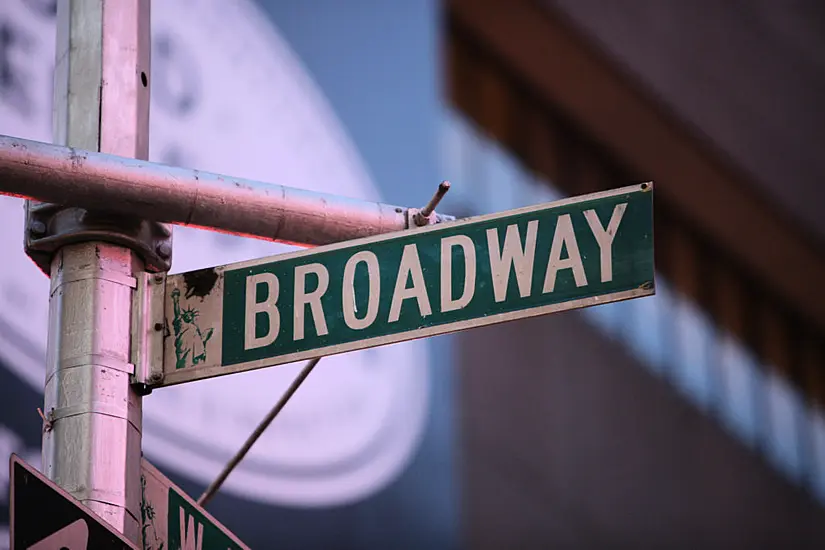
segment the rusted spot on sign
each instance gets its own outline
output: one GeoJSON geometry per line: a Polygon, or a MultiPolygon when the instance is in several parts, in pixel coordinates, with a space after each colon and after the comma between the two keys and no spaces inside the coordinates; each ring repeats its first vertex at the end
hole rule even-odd
{"type": "Polygon", "coordinates": [[[194,296],[202,298],[210,294],[218,280],[218,275],[213,268],[207,268],[190,272],[184,274],[185,294],[186,299],[190,298],[194,296]]]}

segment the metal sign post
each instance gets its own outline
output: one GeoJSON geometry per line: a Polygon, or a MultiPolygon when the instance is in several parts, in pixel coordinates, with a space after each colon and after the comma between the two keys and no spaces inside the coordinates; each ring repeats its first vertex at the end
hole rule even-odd
{"type": "MultiPolygon", "coordinates": [[[[171,166],[0,135],[0,192],[22,197],[177,224],[302,245],[321,245],[453,220],[453,217],[430,211],[433,201],[421,210],[344,197],[196,170],[171,166]]],[[[434,199],[440,198],[449,186],[441,185],[434,199]]]]}
{"type": "MultiPolygon", "coordinates": [[[[107,215],[72,207],[30,202],[27,206],[27,252],[51,277],[51,285],[42,460],[44,474],[131,540],[139,542],[141,429],[141,398],[130,385],[134,369],[130,357],[131,305],[137,274],[149,263],[156,269],[168,269],[171,251],[170,232],[158,223],[107,215]]],[[[54,140],[69,146],[142,159],[148,158],[150,13],[148,0],[74,0],[58,2],[58,21],[54,102],[54,140]]]]}

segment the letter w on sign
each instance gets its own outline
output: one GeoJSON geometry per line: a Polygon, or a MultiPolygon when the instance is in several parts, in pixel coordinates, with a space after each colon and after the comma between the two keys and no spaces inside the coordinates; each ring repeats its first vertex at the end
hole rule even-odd
{"type": "Polygon", "coordinates": [[[155,386],[163,386],[525,318],[654,294],[653,213],[653,185],[643,184],[500,213],[362,239],[168,277],[164,309],[168,328],[164,343],[163,379],[155,386]]]}

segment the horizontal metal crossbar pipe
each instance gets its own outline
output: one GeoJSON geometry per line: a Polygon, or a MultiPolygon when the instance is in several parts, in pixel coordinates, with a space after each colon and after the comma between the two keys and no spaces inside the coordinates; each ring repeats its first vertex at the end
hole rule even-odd
{"type": "MultiPolygon", "coordinates": [[[[410,209],[216,174],[0,135],[0,193],[46,202],[98,211],[112,212],[161,222],[190,226],[308,246],[321,245],[406,229],[410,226],[410,209]]],[[[449,216],[438,215],[436,221],[452,220],[449,216]]]]}

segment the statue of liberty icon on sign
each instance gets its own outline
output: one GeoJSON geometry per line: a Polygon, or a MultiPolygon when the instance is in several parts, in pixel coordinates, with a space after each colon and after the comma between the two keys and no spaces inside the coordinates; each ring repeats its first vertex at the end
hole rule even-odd
{"type": "Polygon", "coordinates": [[[213,333],[213,328],[203,332],[197,323],[199,311],[191,307],[180,308],[180,289],[174,289],[171,293],[173,304],[173,325],[176,360],[176,369],[185,368],[190,357],[193,366],[205,361],[207,357],[206,346],[213,333]]]}

